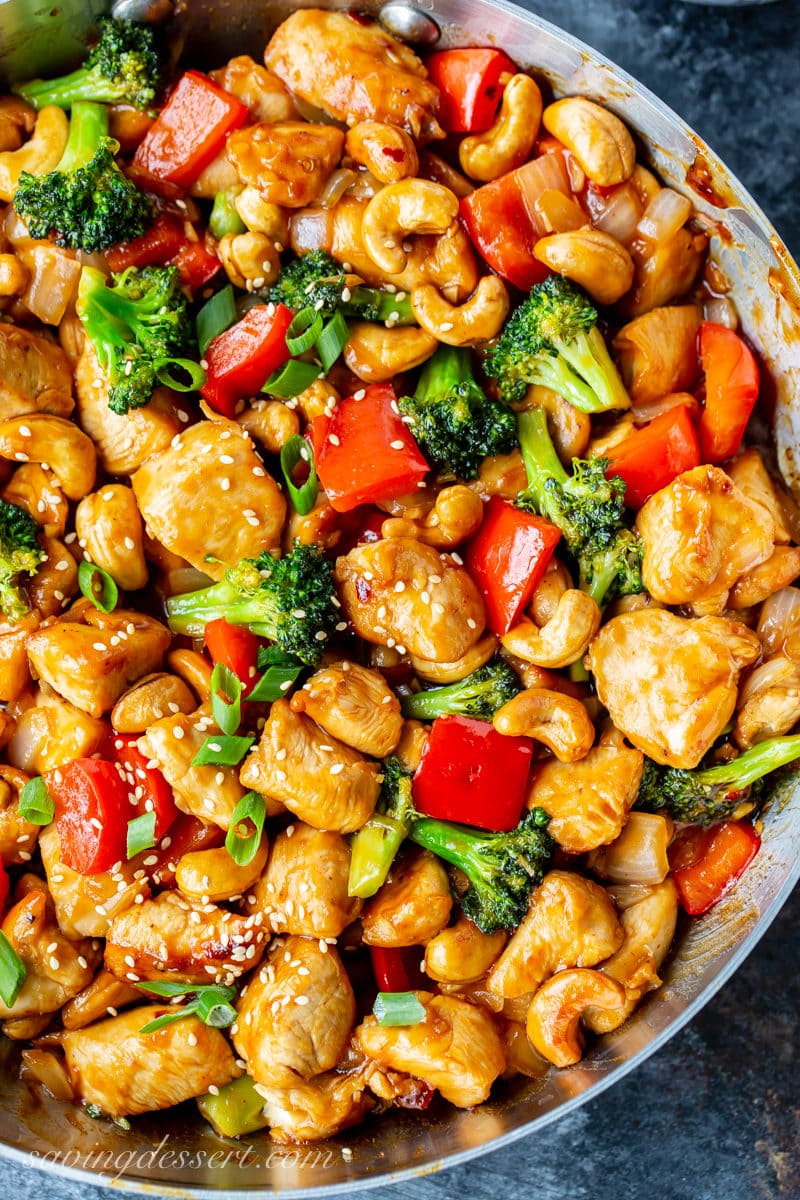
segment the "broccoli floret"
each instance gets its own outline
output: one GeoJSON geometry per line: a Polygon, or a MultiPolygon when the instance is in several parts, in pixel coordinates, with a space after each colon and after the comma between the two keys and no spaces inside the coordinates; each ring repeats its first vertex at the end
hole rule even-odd
{"type": "Polygon", "coordinates": [[[526,814],[517,827],[509,832],[486,832],[458,824],[423,817],[412,823],[409,835],[413,841],[461,869],[473,884],[460,901],[466,916],[484,932],[515,928],[525,916],[531,891],[541,880],[554,847],[546,828],[549,818],[543,809],[537,808],[526,814]]]}
{"type": "Polygon", "coordinates": [[[496,711],[519,692],[522,686],[514,670],[501,658],[496,658],[457,682],[446,686],[432,688],[403,697],[401,704],[403,713],[408,718],[433,721],[438,715],[457,714],[485,721],[491,721],[496,711]]]}
{"type": "Polygon", "coordinates": [[[503,404],[488,397],[474,379],[469,349],[441,345],[423,367],[414,396],[403,396],[397,403],[430,463],[441,472],[465,479],[476,478],[481,462],[488,456],[510,452],[516,442],[516,424],[514,414],[503,404]]]}
{"type": "Polygon", "coordinates": [[[573,459],[573,474],[569,476],[559,460],[548,431],[545,411],[540,407],[519,414],[518,420],[519,441],[528,480],[528,488],[516,499],[519,506],[539,513],[561,529],[568,549],[579,570],[580,584],[600,605],[618,596],[644,591],[641,575],[643,548],[637,536],[625,526],[625,483],[618,475],[606,480],[608,460],[603,458],[573,459]]]}
{"type": "Polygon", "coordinates": [[[210,587],[172,597],[166,602],[170,627],[175,633],[201,636],[207,622],[223,617],[231,624],[246,626],[258,635],[266,637],[308,666],[318,666],[330,636],[340,620],[332,568],[319,546],[295,543],[290,552],[278,561],[265,551],[256,559],[245,559],[225,572],[223,579],[210,587]]]}
{"type": "Polygon", "coordinates": [[[731,816],[748,797],[752,786],[774,771],[800,758],[800,735],[771,738],[744,752],[732,761],[701,769],[691,770],[660,766],[647,758],[635,809],[654,813],[665,810],[679,822],[707,825],[731,816]]]}
{"type": "Polygon", "coordinates": [[[382,766],[383,781],[381,791],[374,814],[352,839],[348,889],[348,895],[367,898],[375,894],[385,881],[392,863],[416,816],[412,798],[412,777],[396,757],[390,757],[382,766]]]}
{"type": "Polygon", "coordinates": [[[552,275],[532,289],[529,296],[513,312],[494,347],[489,351],[484,365],[487,375],[497,379],[503,399],[510,403],[521,402],[530,384],[543,385],[562,395],[579,410],[590,413],[629,407],[630,400],[597,325],[598,314],[588,297],[570,281],[559,275],[552,275]]]}
{"type": "Polygon", "coordinates": [[[338,308],[345,316],[367,321],[395,324],[415,324],[409,296],[404,294],[400,299],[396,293],[361,285],[350,288],[340,265],[324,251],[316,249],[294,260],[283,268],[277,281],[266,291],[267,299],[275,303],[283,303],[295,313],[309,306],[315,308],[328,320],[338,308]]]}
{"type": "Polygon", "coordinates": [[[145,110],[153,103],[160,80],[160,60],[152,26],[102,16],[98,21],[99,39],[80,68],[68,74],[52,80],[37,79],[16,85],[13,90],[38,109],[46,105],[55,105],[67,109],[77,101],[90,101],[104,103],[126,103],[145,110]]]}
{"type": "Polygon", "coordinates": [[[29,606],[18,586],[18,577],[23,574],[33,576],[46,556],[39,542],[39,528],[31,515],[20,506],[0,500],[0,607],[9,621],[16,621],[28,611],[29,606]]]}
{"type": "Polygon", "coordinates": [[[113,277],[109,287],[102,272],[90,267],[83,267],[78,290],[77,311],[109,383],[109,406],[115,413],[124,414],[147,403],[157,382],[158,371],[170,363],[184,364],[183,357],[195,352],[196,342],[194,327],[176,267],[131,268],[113,277]]]}
{"type": "Polygon", "coordinates": [[[68,139],[63,155],[54,171],[39,176],[22,171],[14,198],[14,206],[25,221],[31,236],[38,239],[51,237],[58,245],[90,252],[100,251],[124,240],[129,240],[141,234],[154,215],[151,201],[127,178],[114,160],[120,144],[108,136],[108,113],[104,105],[81,101],[73,104],[68,139]]]}

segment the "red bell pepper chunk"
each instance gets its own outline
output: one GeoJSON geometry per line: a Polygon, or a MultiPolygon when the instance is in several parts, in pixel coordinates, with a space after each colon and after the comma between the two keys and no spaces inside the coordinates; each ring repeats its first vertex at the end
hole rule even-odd
{"type": "Polygon", "coordinates": [[[106,252],[106,258],[111,272],[118,273],[130,267],[140,268],[151,265],[163,265],[175,257],[186,242],[186,236],[183,224],[173,213],[162,213],[156,219],[150,229],[138,237],[113,247],[106,252]]]}
{"type": "Polygon", "coordinates": [[[205,286],[220,270],[222,265],[216,254],[210,250],[202,240],[192,241],[186,240],[175,256],[168,261],[177,267],[181,282],[195,293],[205,286]]]}
{"type": "Polygon", "coordinates": [[[702,322],[699,338],[700,357],[706,385],[706,402],[700,418],[700,444],[704,461],[718,463],[738,453],[745,429],[757,399],[760,385],[758,365],[754,356],[746,344],[734,331],[714,322],[702,322]]]}
{"type": "Polygon", "coordinates": [[[513,172],[477,189],[460,201],[460,217],[476,249],[495,272],[523,291],[527,291],[550,275],[549,269],[534,257],[533,248],[538,238],[538,233],[530,217],[513,172]]]}
{"type": "Polygon", "coordinates": [[[427,746],[413,779],[412,788],[416,809],[432,817],[462,823],[494,831],[511,831],[518,825],[524,805],[527,781],[532,758],[532,741],[525,736],[513,737],[498,733],[490,723],[458,715],[437,717],[433,724],[427,746]]]}
{"type": "Polygon", "coordinates": [[[440,97],[437,115],[444,130],[449,133],[473,133],[487,131],[494,121],[505,84],[504,76],[510,77],[518,71],[513,61],[501,51],[488,48],[460,48],[437,52],[427,59],[428,77],[439,89],[440,97]]]}
{"type": "Polygon", "coordinates": [[[137,798],[138,803],[131,807],[129,820],[153,810],[156,814],[155,831],[156,843],[165,836],[178,816],[178,812],[171,787],[159,769],[147,766],[148,760],[137,748],[138,735],[115,734],[113,742],[113,758],[125,771],[128,788],[137,798]]]}
{"type": "Polygon", "coordinates": [[[220,663],[230,670],[239,678],[247,694],[254,687],[257,674],[257,656],[261,640],[246,627],[230,625],[223,617],[206,624],[204,632],[205,645],[214,663],[220,663]]]}
{"type": "Polygon", "coordinates": [[[115,863],[126,859],[127,825],[134,812],[129,800],[129,790],[116,764],[101,759],[85,758],[74,760],[43,775],[46,787],[55,802],[55,819],[61,846],[61,857],[65,864],[81,874],[95,874],[109,870],[115,863]]]}
{"type": "Polygon", "coordinates": [[[626,483],[625,503],[632,508],[640,508],[648,498],[672,482],[678,475],[699,465],[701,461],[700,447],[688,405],[680,405],[657,417],[605,452],[610,464],[605,476],[620,476],[626,483]]]}
{"type": "Polygon", "coordinates": [[[198,71],[189,70],[181,77],[164,107],[138,147],[134,159],[134,164],[153,178],[177,184],[187,189],[221,150],[229,133],[244,124],[248,114],[247,106],[198,71]]]}
{"type": "Polygon", "coordinates": [[[162,888],[173,887],[175,880],[175,869],[182,856],[188,853],[222,846],[225,839],[225,831],[215,824],[208,824],[193,816],[179,812],[166,838],[150,853],[157,858],[156,862],[146,869],[154,886],[162,888]]]}
{"type": "Polygon", "coordinates": [[[692,915],[699,915],[709,910],[727,893],[755,856],[762,842],[752,825],[746,822],[725,821],[703,832],[700,840],[694,832],[689,833],[689,843],[683,846],[679,844],[670,853],[671,862],[684,863],[687,857],[694,860],[685,865],[677,865],[673,871],[673,878],[685,911],[692,915]]]}
{"type": "Polygon", "coordinates": [[[388,384],[372,384],[341,401],[331,417],[321,416],[312,422],[311,436],[315,451],[316,471],[332,508],[338,512],[347,512],[361,504],[378,503],[412,493],[430,469],[411,433],[400,417],[393,387],[388,384]]]}
{"type": "Polygon", "coordinates": [[[284,305],[255,305],[249,309],[242,319],[213,339],[206,352],[206,382],[200,390],[210,406],[217,412],[228,417],[234,417],[238,399],[258,392],[272,373],[291,357],[284,338],[293,318],[292,312],[284,305]]]}
{"type": "Polygon", "coordinates": [[[492,496],[486,505],[482,523],[477,533],[466,548],[464,558],[466,567],[482,594],[486,608],[488,625],[492,632],[501,637],[517,622],[545,571],[561,535],[557,526],[536,515],[522,511],[498,496],[492,496]]]}
{"type": "Polygon", "coordinates": [[[4,866],[0,863],[0,913],[4,911],[8,899],[10,888],[10,883],[9,878],[4,866]]]}
{"type": "Polygon", "coordinates": [[[385,947],[369,946],[373,971],[380,992],[403,992],[421,989],[430,990],[430,982],[422,973],[420,963],[424,955],[424,948],[420,946],[400,947],[385,947]]]}

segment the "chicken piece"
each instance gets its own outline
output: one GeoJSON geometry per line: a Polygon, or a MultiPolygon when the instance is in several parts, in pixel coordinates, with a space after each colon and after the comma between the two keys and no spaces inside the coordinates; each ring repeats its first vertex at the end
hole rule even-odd
{"type": "Polygon", "coordinates": [[[12,324],[0,324],[0,421],[36,412],[43,412],[65,417],[71,414],[75,406],[72,394],[72,373],[68,359],[61,348],[52,340],[42,335],[12,324]]]}
{"type": "Polygon", "coordinates": [[[29,822],[21,815],[19,807],[19,794],[30,776],[10,766],[0,765],[0,860],[5,867],[22,864],[30,861],[42,827],[29,822]]]}
{"type": "Polygon", "coordinates": [[[291,1144],[329,1138],[361,1121],[373,1104],[364,1082],[357,1075],[332,1071],[308,1081],[298,1080],[285,1087],[278,1087],[260,1084],[256,1087],[265,1100],[264,1112],[269,1122],[271,1140],[278,1144],[291,1144]]]}
{"type": "Polygon", "coordinates": [[[40,625],[40,615],[35,610],[26,614],[16,622],[9,622],[0,615],[0,701],[14,703],[30,683],[31,679],[27,651],[27,642],[29,637],[40,625]]]}
{"type": "Polygon", "coordinates": [[[615,356],[633,405],[646,415],[648,406],[671,393],[683,391],[691,387],[697,375],[697,337],[702,319],[702,311],[696,304],[656,308],[626,324],[615,337],[613,345],[615,356]]]}
{"type": "Polygon", "coordinates": [[[406,1072],[439,1090],[444,1098],[458,1107],[470,1107],[487,1100],[492,1085],[505,1068],[506,1058],[502,1043],[493,1019],[488,1011],[456,998],[419,991],[415,994],[426,1010],[426,1018],[413,1026],[382,1027],[372,1015],[366,1017],[356,1031],[357,1042],[367,1055],[385,1067],[406,1072]]]}
{"type": "Polygon", "coordinates": [[[612,955],[622,943],[623,933],[613,901],[606,890],[598,884],[573,872],[556,870],[548,873],[532,895],[528,912],[487,977],[486,986],[490,993],[512,1000],[534,991],[555,972],[569,967],[591,967],[612,955]]]}
{"type": "Polygon", "coordinates": [[[94,443],[100,464],[108,475],[129,475],[142,465],[150,456],[168,447],[172,439],[180,433],[190,414],[168,389],[160,387],[155,389],[148,404],[122,415],[114,413],[108,405],[109,385],[98,362],[91,342],[87,338],[75,368],[75,387],[80,425],[94,443]]]}
{"type": "Polygon", "coordinates": [[[120,980],[103,967],[86,987],[62,1008],[61,1018],[64,1028],[70,1030],[83,1028],[107,1016],[117,1016],[117,1010],[135,1003],[140,1004],[142,1000],[142,993],[130,984],[120,980]]]}
{"type": "MultiPolygon", "coordinates": [[[[182,713],[173,714],[153,723],[136,744],[142,753],[154,761],[173,789],[176,805],[181,811],[197,817],[207,823],[211,822],[226,830],[230,827],[233,812],[246,791],[239,783],[236,767],[213,765],[192,766],[192,761],[204,743],[219,732],[210,714],[210,709],[204,706],[188,716],[182,713]]],[[[275,815],[274,807],[268,814],[275,815]]]]}
{"type": "Polygon", "coordinates": [[[99,954],[90,940],[68,941],[56,922],[53,904],[41,880],[31,876],[22,878],[24,886],[17,890],[24,893],[8,911],[2,923],[2,932],[22,962],[27,974],[16,1000],[10,1007],[0,1000],[0,1018],[20,1018],[56,1012],[89,983],[99,960],[99,954]]]}
{"type": "Polygon", "coordinates": [[[247,55],[240,55],[229,60],[223,67],[209,72],[209,77],[225,90],[235,96],[247,106],[252,120],[263,123],[271,123],[290,120],[297,115],[297,110],[283,82],[274,74],[247,55]]]}
{"type": "Polygon", "coordinates": [[[734,610],[748,609],[760,604],[773,594],[790,585],[800,576],[800,547],[783,545],[776,545],[771,556],[751,571],[741,576],[729,593],[728,606],[734,610]]]}
{"type": "Polygon", "coordinates": [[[528,809],[542,808],[551,816],[547,831],[566,852],[581,854],[613,841],[621,832],[631,808],[637,797],[644,764],[643,756],[638,750],[623,746],[608,745],[600,742],[581,761],[566,764],[550,758],[535,767],[529,787],[527,799],[528,809]]]}
{"type": "Polygon", "coordinates": [[[697,615],[721,613],[726,607],[729,592],[739,578],[770,557],[774,547],[774,522],[764,507],[748,499],[719,467],[704,465],[683,473],[648,500],[638,513],[636,526],[644,545],[642,577],[647,589],[656,600],[668,605],[691,605],[697,615]]]}
{"type": "Polygon", "coordinates": [[[337,559],[335,572],[345,613],[357,633],[368,642],[399,647],[420,658],[438,662],[452,662],[460,658],[479,640],[485,625],[485,611],[479,592],[467,572],[450,557],[414,539],[402,537],[357,546],[347,555],[337,559]]]}
{"type": "Polygon", "coordinates": [[[40,527],[46,538],[60,538],[64,535],[69,514],[69,504],[54,474],[37,462],[21,463],[2,492],[2,498],[8,502],[16,504],[28,511],[40,527]]]}
{"type": "Polygon", "coordinates": [[[774,483],[765,465],[760,451],[755,448],[749,448],[741,453],[727,465],[727,474],[748,500],[765,508],[773,520],[774,530],[774,540],[776,544],[789,544],[792,540],[791,532],[788,526],[784,509],[774,483]]]}
{"type": "Polygon", "coordinates": [[[115,864],[111,871],[90,875],[83,875],[64,864],[60,858],[60,838],[54,823],[41,830],[39,847],[59,927],[69,939],[105,937],[114,918],[131,907],[142,903],[151,894],[145,871],[135,860],[115,864]]]}
{"type": "Polygon", "coordinates": [[[164,1006],[146,1005],[79,1030],[67,1031],[61,1038],[71,1083],[77,1095],[87,1104],[95,1105],[106,1115],[118,1117],[163,1109],[204,1094],[213,1086],[221,1088],[241,1074],[227,1040],[222,1033],[192,1016],[170,1024],[153,1033],[143,1034],[141,1028],[170,1010],[164,1006]]]}
{"type": "Polygon", "coordinates": [[[800,719],[800,665],[780,653],[760,664],[750,673],[740,690],[734,736],[737,745],[743,750],[769,738],[788,733],[800,719]]]}
{"type": "Polygon", "coordinates": [[[325,733],[306,716],[293,712],[288,701],[282,699],[273,703],[260,740],[244,762],[239,777],[242,785],[281,802],[291,812],[314,828],[349,833],[358,829],[371,817],[380,789],[377,764],[366,761],[357,751],[325,733]]]}
{"type": "Polygon", "coordinates": [[[367,904],[362,915],[362,934],[365,944],[383,947],[401,947],[423,944],[443,930],[448,923],[453,903],[447,872],[442,862],[429,851],[414,848],[403,853],[394,861],[386,880],[377,893],[367,904]]]}
{"type": "Polygon", "coordinates": [[[264,931],[256,920],[210,904],[202,905],[188,900],[176,892],[167,891],[130,909],[114,918],[106,935],[105,966],[119,979],[135,982],[142,980],[167,980],[185,983],[207,984],[211,982],[229,984],[258,961],[264,941],[264,931]]]}
{"type": "Polygon", "coordinates": [[[364,902],[347,894],[351,850],[348,841],[338,833],[318,830],[302,822],[296,822],[278,835],[274,842],[266,870],[246,897],[246,912],[263,914],[265,925],[275,932],[319,938],[336,938],[361,912],[364,902]]]}
{"type": "Polygon", "coordinates": [[[335,949],[327,946],[325,953],[317,940],[292,936],[274,943],[268,959],[243,991],[238,1003],[238,1017],[232,1033],[235,1048],[247,1064],[248,1074],[259,1084],[283,1087],[312,1078],[337,1066],[347,1044],[356,1018],[355,998],[347,974],[335,949]]]}
{"type": "Polygon", "coordinates": [[[267,473],[248,436],[234,421],[206,420],[188,428],[165,449],[153,455],[133,476],[132,486],[149,535],[217,581],[223,576],[226,566],[278,546],[287,504],[273,478],[267,473]]]}
{"type": "Polygon", "coordinates": [[[294,693],[290,703],[294,712],[307,714],[326,731],[363,754],[382,759],[393,753],[401,736],[403,724],[399,701],[380,673],[348,661],[343,661],[316,672],[303,687],[294,693]]]}
{"type": "Polygon", "coordinates": [[[434,114],[438,101],[438,89],[426,80],[426,69],[410,48],[392,37],[380,26],[344,13],[305,9],[294,13],[277,28],[265,50],[265,63],[287,86],[294,95],[351,126],[365,120],[383,121],[403,127],[415,138],[427,140],[444,136],[434,114]]]}
{"type": "Polygon", "coordinates": [[[517,448],[508,454],[488,456],[480,465],[477,478],[468,485],[485,500],[496,494],[512,502],[527,485],[527,478],[521,453],[517,448]]]}
{"type": "Polygon", "coordinates": [[[140,612],[120,609],[107,614],[94,610],[85,613],[86,623],[65,620],[41,627],[28,639],[27,650],[31,665],[37,675],[68,701],[95,719],[110,711],[118,699],[135,680],[158,669],[171,642],[171,635],[164,625],[140,612]]]}
{"type": "Polygon", "coordinates": [[[586,663],[594,674],[597,693],[615,725],[636,747],[660,764],[693,769],[728,724],[736,706],[739,671],[755,662],[761,651],[760,638],[741,623],[719,617],[683,618],[661,609],[642,609],[617,616],[602,627],[589,649],[586,663]]]}
{"type": "Polygon", "coordinates": [[[237,130],[229,136],[226,147],[227,156],[233,163],[242,182],[257,189],[263,201],[293,208],[302,208],[314,203],[320,195],[328,178],[337,165],[344,149],[344,133],[332,125],[317,125],[302,121],[282,121],[275,123],[262,123],[237,130]]]}
{"type": "Polygon", "coordinates": [[[21,712],[17,720],[15,730],[9,742],[7,755],[10,762],[20,769],[37,775],[64,765],[76,758],[88,757],[97,752],[108,732],[106,724],[82,711],[63,699],[44,682],[34,696],[34,703],[21,712]]]}

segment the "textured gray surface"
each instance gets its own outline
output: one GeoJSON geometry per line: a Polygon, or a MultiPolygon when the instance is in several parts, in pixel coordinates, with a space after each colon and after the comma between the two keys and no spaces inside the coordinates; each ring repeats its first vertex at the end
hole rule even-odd
{"type": "MultiPolygon", "coordinates": [[[[752,957],[693,1024],[635,1073],[572,1116],[536,1136],[463,1167],[402,1186],[403,1200],[429,1200],[466,1195],[482,1200],[502,1194],[510,1200],[535,1195],[536,1200],[628,1200],[652,1194],[663,1200],[800,1200],[800,1089],[797,1085],[797,1025],[800,1012],[800,894],[796,893],[752,957]]],[[[800,254],[800,154],[800,0],[788,0],[761,7],[728,9],[660,0],[551,0],[547,5],[529,2],[527,6],[599,48],[652,88],[699,131],[755,195],[797,258],[800,254]]],[[[0,1162],[0,1189],[22,1199],[47,1195],[49,1200],[109,1200],[120,1193],[105,1188],[92,1191],[0,1162]]]]}

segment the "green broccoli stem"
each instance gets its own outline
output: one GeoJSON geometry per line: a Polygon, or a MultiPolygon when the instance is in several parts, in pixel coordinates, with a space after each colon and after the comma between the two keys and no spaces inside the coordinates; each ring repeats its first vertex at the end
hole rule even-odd
{"type": "Polygon", "coordinates": [[[630,407],[630,401],[616,367],[612,361],[600,330],[595,326],[590,329],[579,332],[569,339],[554,339],[553,345],[581,380],[587,380],[590,386],[588,403],[581,403],[582,389],[575,387],[572,380],[566,380],[572,393],[564,393],[558,386],[554,390],[561,392],[578,408],[590,413],[630,407]]]}
{"type": "Polygon", "coordinates": [[[403,842],[408,835],[411,824],[411,813],[405,818],[376,812],[351,840],[351,853],[348,883],[348,895],[366,899],[374,895],[385,881],[392,864],[403,842]]]}
{"type": "Polygon", "coordinates": [[[68,110],[78,101],[95,101],[108,90],[107,102],[114,102],[116,96],[105,87],[102,73],[96,68],[81,67],[68,74],[54,80],[36,79],[15,87],[14,91],[37,109],[51,104],[68,110]]]}
{"type": "Polygon", "coordinates": [[[61,158],[55,170],[59,172],[70,173],[88,164],[96,153],[103,139],[108,137],[109,121],[106,105],[88,101],[78,101],[72,106],[67,143],[61,158]]]}
{"type": "Polygon", "coordinates": [[[359,285],[351,290],[350,300],[344,301],[342,307],[345,316],[357,317],[366,309],[375,311],[377,321],[399,325],[418,324],[412,308],[410,295],[406,293],[395,293],[363,285],[359,285]]]}
{"type": "Polygon", "coordinates": [[[581,578],[581,588],[602,608],[607,594],[616,578],[619,567],[617,558],[616,547],[612,546],[606,554],[600,559],[594,557],[592,561],[592,577],[590,581],[581,578]]]}
{"type": "Polygon", "coordinates": [[[800,758],[800,735],[771,738],[754,746],[732,761],[701,770],[695,774],[696,781],[707,787],[725,789],[742,789],[754,783],[778,769],[800,758]]]}
{"type": "Polygon", "coordinates": [[[570,402],[576,409],[588,413],[601,411],[593,391],[565,362],[553,355],[544,352],[537,356],[526,378],[528,384],[543,386],[558,393],[570,402]]]}
{"type": "Polygon", "coordinates": [[[275,604],[263,589],[256,590],[252,596],[243,595],[239,589],[224,579],[215,584],[203,589],[170,597],[167,603],[168,621],[174,633],[197,637],[202,636],[207,622],[223,617],[229,624],[247,626],[254,634],[274,639],[277,627],[264,618],[275,604]]]}
{"type": "Polygon", "coordinates": [[[420,691],[403,697],[402,702],[403,715],[411,719],[427,721],[433,721],[439,716],[453,711],[452,702],[456,701],[456,711],[460,709],[459,701],[463,693],[463,680],[452,684],[420,691]]]}
{"type": "Polygon", "coordinates": [[[209,230],[217,240],[221,240],[224,236],[241,234],[246,232],[246,227],[235,206],[235,198],[239,192],[231,190],[218,192],[215,196],[208,224],[209,230]]]}
{"type": "Polygon", "coordinates": [[[562,485],[568,481],[569,477],[557,454],[548,430],[546,412],[539,406],[518,414],[517,423],[519,442],[528,483],[525,495],[531,500],[540,514],[547,515],[548,507],[546,481],[552,478],[562,485]]]}
{"type": "Polygon", "coordinates": [[[411,840],[439,857],[463,870],[473,884],[479,879],[488,884],[494,883],[493,870],[479,851],[493,835],[456,823],[422,817],[413,823],[408,834],[411,840]]]}
{"type": "Polygon", "coordinates": [[[474,383],[469,349],[440,344],[433,356],[423,366],[414,395],[422,403],[433,401],[452,392],[461,385],[474,383]]]}

